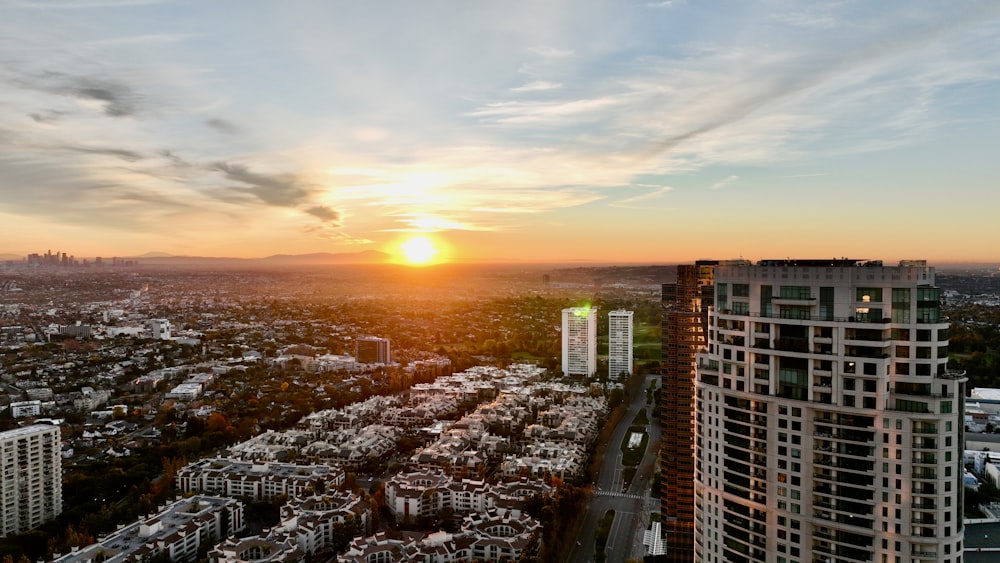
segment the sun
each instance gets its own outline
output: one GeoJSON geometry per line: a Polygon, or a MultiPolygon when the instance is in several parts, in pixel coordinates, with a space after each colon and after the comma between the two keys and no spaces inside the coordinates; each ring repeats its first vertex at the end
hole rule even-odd
{"type": "Polygon", "coordinates": [[[400,245],[400,249],[406,262],[412,265],[423,265],[432,263],[439,252],[432,241],[426,237],[418,236],[407,240],[400,245]]]}

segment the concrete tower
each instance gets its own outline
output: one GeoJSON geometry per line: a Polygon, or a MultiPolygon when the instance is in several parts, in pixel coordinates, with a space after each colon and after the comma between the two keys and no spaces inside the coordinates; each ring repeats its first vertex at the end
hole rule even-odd
{"type": "Polygon", "coordinates": [[[621,309],[608,312],[609,332],[608,364],[610,377],[617,377],[623,373],[631,375],[633,371],[633,320],[634,312],[621,309]]]}
{"type": "Polygon", "coordinates": [[[0,488],[0,507],[2,511],[2,537],[25,532],[55,518],[62,512],[62,483],[60,430],[58,426],[38,424],[0,433],[0,456],[2,460],[2,484],[0,488]]]}
{"type": "Polygon", "coordinates": [[[866,562],[870,561],[959,562],[962,558],[964,373],[947,370],[948,323],[940,314],[939,290],[934,284],[934,270],[921,261],[906,261],[888,268],[879,261],[837,260],[772,260],[753,265],[719,265],[715,270],[715,305],[710,315],[708,348],[697,356],[695,514],[695,560],[700,561],[780,562],[805,561],[866,562]]]}
{"type": "Polygon", "coordinates": [[[573,307],[562,310],[562,369],[565,375],[591,377],[597,372],[596,349],[596,309],[589,307],[573,307]]]}

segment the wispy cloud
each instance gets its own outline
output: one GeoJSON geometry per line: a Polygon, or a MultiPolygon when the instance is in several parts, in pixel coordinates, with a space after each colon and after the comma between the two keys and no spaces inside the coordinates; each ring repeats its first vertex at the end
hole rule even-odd
{"type": "Polygon", "coordinates": [[[574,55],[574,51],[571,49],[563,49],[550,46],[542,46],[540,47],[536,47],[531,49],[532,52],[537,55],[544,58],[557,59],[569,57],[574,55]]]}
{"type": "Polygon", "coordinates": [[[38,0],[30,1],[20,0],[11,3],[11,5],[20,8],[38,9],[47,10],[61,9],[72,10],[80,10],[100,8],[121,8],[161,4],[168,0],[83,0],[75,1],[55,0],[38,0]]]}
{"type": "Polygon", "coordinates": [[[694,3],[645,1],[626,8],[591,2],[556,2],[522,7],[481,5],[448,13],[400,1],[398,22],[364,4],[303,3],[291,11],[265,2],[254,15],[233,20],[216,4],[182,3],[147,19],[146,0],[11,2],[0,8],[0,130],[0,212],[90,228],[123,228],[171,234],[166,218],[211,232],[211,223],[258,225],[260,239],[297,241],[312,236],[334,244],[369,244],[386,231],[473,231],[497,236],[530,223],[557,222],[565,210],[646,209],[660,201],[689,202],[738,183],[742,194],[754,189],[754,170],[780,164],[784,170],[824,170],[830,157],[916,146],[958,125],[978,130],[997,113],[996,102],[987,99],[1000,77],[1000,5],[988,1],[908,10],[862,3],[747,3],[731,13],[713,13],[710,19],[694,3]],[[452,32],[446,45],[430,39],[439,28],[452,32]]]}
{"type": "Polygon", "coordinates": [[[512,92],[520,93],[556,90],[562,88],[563,84],[546,81],[534,81],[511,89],[512,92]]]}
{"type": "Polygon", "coordinates": [[[731,185],[736,182],[739,178],[739,176],[731,175],[710,185],[709,189],[713,190],[717,190],[722,189],[731,185]]]}

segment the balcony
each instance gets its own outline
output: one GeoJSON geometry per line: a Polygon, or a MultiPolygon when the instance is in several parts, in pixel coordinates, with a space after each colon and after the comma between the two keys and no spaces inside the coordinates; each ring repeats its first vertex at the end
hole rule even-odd
{"type": "Polygon", "coordinates": [[[774,296],[771,301],[773,305],[800,305],[809,306],[815,304],[817,298],[810,296],[774,296]]]}
{"type": "Polygon", "coordinates": [[[809,353],[808,339],[804,338],[790,337],[780,338],[775,339],[774,349],[781,351],[788,352],[809,353]]]}

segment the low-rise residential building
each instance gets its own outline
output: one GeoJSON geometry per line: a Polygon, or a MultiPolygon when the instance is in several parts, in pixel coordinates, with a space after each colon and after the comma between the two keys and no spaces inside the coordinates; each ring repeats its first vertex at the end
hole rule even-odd
{"type": "Polygon", "coordinates": [[[179,500],[167,506],[155,515],[124,527],[96,543],[55,559],[55,563],[119,563],[145,561],[158,556],[168,557],[172,561],[194,561],[200,547],[214,545],[222,539],[244,529],[243,504],[233,499],[207,496],[195,496],[179,500]]]}
{"type": "Polygon", "coordinates": [[[209,552],[208,558],[211,563],[241,563],[245,562],[266,563],[304,563],[307,555],[289,538],[279,541],[254,536],[246,538],[228,538],[209,552]]]}
{"type": "Polygon", "coordinates": [[[437,563],[453,563],[475,561],[516,561],[524,550],[533,542],[537,542],[538,522],[525,514],[516,515],[491,512],[469,515],[464,518],[461,532],[449,533],[440,531],[425,535],[417,533],[390,535],[383,533],[368,537],[356,538],[340,560],[349,563],[364,563],[404,561],[431,561],[437,563]]]}
{"type": "Polygon", "coordinates": [[[13,418],[36,417],[41,414],[42,402],[39,400],[31,400],[29,401],[20,401],[10,403],[11,415],[13,418]]]}
{"type": "Polygon", "coordinates": [[[212,458],[198,461],[183,468],[178,472],[176,480],[178,488],[185,493],[198,493],[234,497],[249,497],[256,501],[268,500],[281,496],[295,497],[314,491],[331,489],[343,484],[345,477],[343,469],[337,466],[323,465],[304,465],[270,462],[251,462],[228,458],[212,458]]]}
{"type": "Polygon", "coordinates": [[[385,492],[386,506],[399,521],[406,521],[412,518],[432,517],[445,509],[461,514],[496,511],[502,514],[511,513],[517,515],[521,514],[521,505],[526,497],[536,494],[548,494],[552,488],[540,482],[517,481],[495,485],[490,485],[481,480],[466,479],[456,480],[442,473],[422,471],[396,475],[386,482],[385,492]]]}

